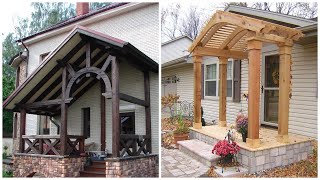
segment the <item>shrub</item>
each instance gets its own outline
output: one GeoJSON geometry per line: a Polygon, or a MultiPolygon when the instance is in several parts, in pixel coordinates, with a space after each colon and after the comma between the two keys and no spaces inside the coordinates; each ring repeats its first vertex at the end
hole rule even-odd
{"type": "Polygon", "coordinates": [[[175,129],[173,133],[176,134],[184,134],[189,132],[189,128],[188,127],[183,120],[182,115],[182,114],[181,112],[178,116],[177,120],[178,124],[176,131],[175,129]]]}
{"type": "Polygon", "coordinates": [[[13,172],[12,171],[8,171],[8,172],[4,170],[3,171],[3,177],[13,177],[13,172]]]}

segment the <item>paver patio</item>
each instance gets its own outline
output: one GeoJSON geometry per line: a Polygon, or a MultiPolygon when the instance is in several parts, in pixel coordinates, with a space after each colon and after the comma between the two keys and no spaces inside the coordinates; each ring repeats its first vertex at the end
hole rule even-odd
{"type": "Polygon", "coordinates": [[[161,150],[162,157],[161,159],[162,161],[161,166],[161,177],[198,177],[201,175],[205,174],[209,168],[210,167],[206,166],[198,161],[185,154],[177,149],[167,149],[162,147],[161,150]]]}

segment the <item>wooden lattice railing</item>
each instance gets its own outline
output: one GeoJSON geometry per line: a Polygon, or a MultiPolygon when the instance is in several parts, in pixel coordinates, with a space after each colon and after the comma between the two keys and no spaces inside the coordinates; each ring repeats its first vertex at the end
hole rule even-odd
{"type": "MultiPolygon", "coordinates": [[[[34,154],[51,155],[61,155],[61,149],[60,136],[58,135],[23,135],[22,138],[27,145],[27,147],[22,153],[34,154]]],[[[85,137],[81,136],[68,135],[67,138],[67,155],[80,155],[80,153],[84,152],[84,138],[85,137]]]]}
{"type": "Polygon", "coordinates": [[[150,137],[149,137],[145,135],[126,134],[121,134],[120,139],[120,149],[121,149],[120,153],[120,157],[122,157],[126,155],[126,154],[130,156],[138,156],[142,154],[148,154],[146,147],[147,142],[150,141],[150,137]]]}

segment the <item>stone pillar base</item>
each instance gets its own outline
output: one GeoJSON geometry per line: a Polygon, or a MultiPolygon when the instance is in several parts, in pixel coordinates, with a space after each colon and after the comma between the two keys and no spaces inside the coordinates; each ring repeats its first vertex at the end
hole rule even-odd
{"type": "Polygon", "coordinates": [[[260,139],[253,139],[248,138],[246,139],[246,143],[249,147],[253,148],[257,148],[260,147],[260,139]]]}
{"type": "Polygon", "coordinates": [[[277,142],[284,143],[289,143],[289,135],[278,135],[277,138],[277,142]]]}
{"type": "Polygon", "coordinates": [[[220,127],[226,127],[227,125],[226,121],[220,121],[218,122],[219,126],[220,127]]]}
{"type": "Polygon", "coordinates": [[[193,125],[194,128],[197,129],[201,129],[202,127],[202,123],[198,123],[194,122],[193,125]]]}

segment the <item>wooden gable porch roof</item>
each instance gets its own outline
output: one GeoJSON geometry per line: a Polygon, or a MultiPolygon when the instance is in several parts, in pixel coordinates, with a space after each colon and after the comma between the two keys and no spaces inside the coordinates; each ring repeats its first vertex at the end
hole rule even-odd
{"type": "Polygon", "coordinates": [[[247,55],[247,40],[250,38],[255,38],[265,42],[278,43],[291,43],[296,40],[303,36],[301,30],[295,29],[280,25],[256,19],[245,16],[223,11],[217,11],[208,22],[194,41],[188,50],[195,55],[203,55],[224,56],[228,55],[230,57],[241,59],[246,59],[247,55]]]}
{"type": "MultiPolygon", "coordinates": [[[[60,106],[57,101],[61,98],[62,70],[62,64],[69,64],[74,71],[84,68],[86,65],[86,45],[89,41],[91,45],[91,67],[103,68],[102,67],[110,54],[116,54],[116,56],[133,66],[143,71],[147,71],[158,72],[158,64],[146,55],[129,43],[124,41],[107,35],[81,26],[76,26],[67,36],[45,59],[21,85],[4,101],[3,106],[6,110],[19,111],[19,106],[26,106],[31,105],[35,107],[28,107],[27,113],[33,114],[56,115],[60,113],[60,106]],[[43,107],[42,101],[46,101],[47,105],[43,107]]],[[[90,77],[79,78],[77,83],[71,90],[73,99],[70,99],[71,104],[98,81],[92,74],[90,77]]],[[[106,72],[110,71],[110,68],[106,68],[106,72]]]]}

